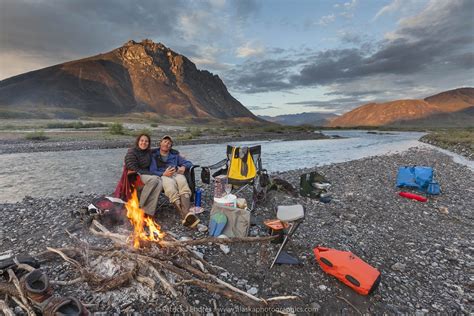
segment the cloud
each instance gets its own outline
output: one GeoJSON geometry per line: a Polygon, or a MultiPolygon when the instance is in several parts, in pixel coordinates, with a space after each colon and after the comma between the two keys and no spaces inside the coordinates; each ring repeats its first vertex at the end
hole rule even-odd
{"type": "Polygon", "coordinates": [[[319,20],[317,24],[321,26],[326,26],[331,23],[335,21],[335,15],[333,14],[329,14],[331,15],[322,16],[319,20]]]}
{"type": "Polygon", "coordinates": [[[296,88],[324,86],[336,91],[378,91],[370,97],[383,100],[395,96],[414,96],[434,90],[438,87],[471,85],[474,81],[473,69],[474,65],[473,51],[474,44],[472,11],[474,13],[474,1],[466,0],[456,0],[452,1],[432,1],[419,14],[401,19],[397,28],[389,38],[366,46],[365,39],[346,36],[346,41],[350,41],[356,46],[351,48],[307,51],[297,56],[283,54],[277,58],[270,58],[240,65],[232,72],[230,83],[233,89],[250,93],[274,91],[284,89],[291,90],[296,88]],[[393,90],[393,94],[382,93],[385,90],[393,90]],[[412,86],[423,87],[422,91],[418,91],[412,86]]]}
{"type": "Polygon", "coordinates": [[[250,43],[252,42],[248,42],[244,44],[244,45],[237,48],[236,52],[237,57],[245,58],[248,57],[262,55],[265,51],[264,47],[260,44],[259,43],[255,44],[250,43]]]}
{"type": "Polygon", "coordinates": [[[398,11],[402,8],[405,3],[406,5],[406,0],[393,0],[392,2],[385,6],[380,9],[376,14],[372,20],[374,21],[378,19],[381,16],[385,14],[398,11]]]}
{"type": "Polygon", "coordinates": [[[258,111],[272,109],[278,109],[278,107],[272,106],[246,106],[246,108],[252,111],[258,111]]]}
{"type": "Polygon", "coordinates": [[[147,0],[132,2],[125,0],[105,0],[101,1],[87,0],[71,0],[67,1],[55,0],[46,1],[2,0],[0,12],[1,46],[0,58],[10,68],[5,70],[2,65],[0,72],[0,78],[15,74],[15,69],[9,66],[11,59],[7,59],[10,54],[22,56],[22,62],[26,68],[30,65],[47,66],[52,63],[58,63],[107,51],[120,46],[131,39],[140,40],[145,38],[160,39],[170,38],[170,34],[181,37],[181,31],[176,21],[183,11],[183,1],[147,0]]]}
{"type": "MultiPolygon", "coordinates": [[[[130,39],[138,41],[147,38],[163,43],[167,46],[178,51],[187,45],[214,46],[216,50],[225,48],[234,51],[234,43],[238,43],[239,29],[246,23],[247,19],[256,15],[260,9],[259,2],[252,0],[231,1],[219,0],[198,1],[184,0],[139,0],[131,2],[127,0],[33,0],[0,0],[0,33],[1,37],[0,66],[0,79],[23,72],[109,51],[122,45],[130,39]]],[[[213,69],[222,69],[226,66],[216,61],[217,56],[200,49],[192,54],[202,66],[213,65],[213,69]]]]}

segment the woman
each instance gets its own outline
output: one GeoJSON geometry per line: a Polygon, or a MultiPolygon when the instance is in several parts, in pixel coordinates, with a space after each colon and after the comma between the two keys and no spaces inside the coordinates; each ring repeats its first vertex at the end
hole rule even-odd
{"type": "Polygon", "coordinates": [[[161,140],[159,144],[159,148],[152,155],[152,162],[150,168],[151,173],[161,177],[165,194],[181,215],[182,219],[182,225],[190,227],[195,227],[200,221],[195,214],[189,212],[191,191],[184,174],[188,170],[193,166],[191,162],[182,157],[177,150],[172,149],[173,141],[169,135],[165,135],[161,140]]]}
{"type": "Polygon", "coordinates": [[[156,210],[160,193],[162,189],[162,183],[160,177],[152,174],[149,170],[152,159],[150,146],[151,142],[150,135],[143,133],[136,138],[135,147],[129,149],[125,157],[125,164],[128,174],[139,174],[141,181],[145,184],[140,193],[139,202],[140,202],[139,206],[144,210],[147,215],[153,216],[156,210]]]}

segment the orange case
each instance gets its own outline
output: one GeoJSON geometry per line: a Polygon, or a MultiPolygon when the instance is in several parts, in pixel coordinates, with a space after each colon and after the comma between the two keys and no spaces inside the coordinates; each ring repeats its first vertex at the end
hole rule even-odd
{"type": "Polygon", "coordinates": [[[365,295],[371,294],[377,287],[381,279],[381,274],[378,270],[350,252],[346,251],[341,251],[319,246],[314,249],[314,253],[319,264],[325,272],[334,276],[360,294],[365,295]]]}

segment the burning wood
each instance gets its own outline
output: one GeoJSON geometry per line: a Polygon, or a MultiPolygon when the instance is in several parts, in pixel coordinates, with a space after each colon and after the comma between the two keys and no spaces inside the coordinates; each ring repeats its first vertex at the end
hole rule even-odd
{"type": "Polygon", "coordinates": [[[127,216],[134,229],[133,236],[133,244],[134,248],[140,248],[140,240],[149,241],[160,241],[165,235],[161,230],[160,225],[154,221],[151,217],[146,217],[144,211],[139,206],[139,202],[136,189],[134,190],[130,199],[125,206],[127,210],[127,216]]]}

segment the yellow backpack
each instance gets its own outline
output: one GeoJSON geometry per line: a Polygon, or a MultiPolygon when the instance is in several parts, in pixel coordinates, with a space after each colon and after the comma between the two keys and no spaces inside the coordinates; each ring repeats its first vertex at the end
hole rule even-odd
{"type": "Polygon", "coordinates": [[[232,156],[230,157],[229,164],[228,174],[227,174],[229,182],[233,184],[245,184],[254,179],[257,174],[257,170],[252,156],[248,147],[232,147],[232,156]]]}

